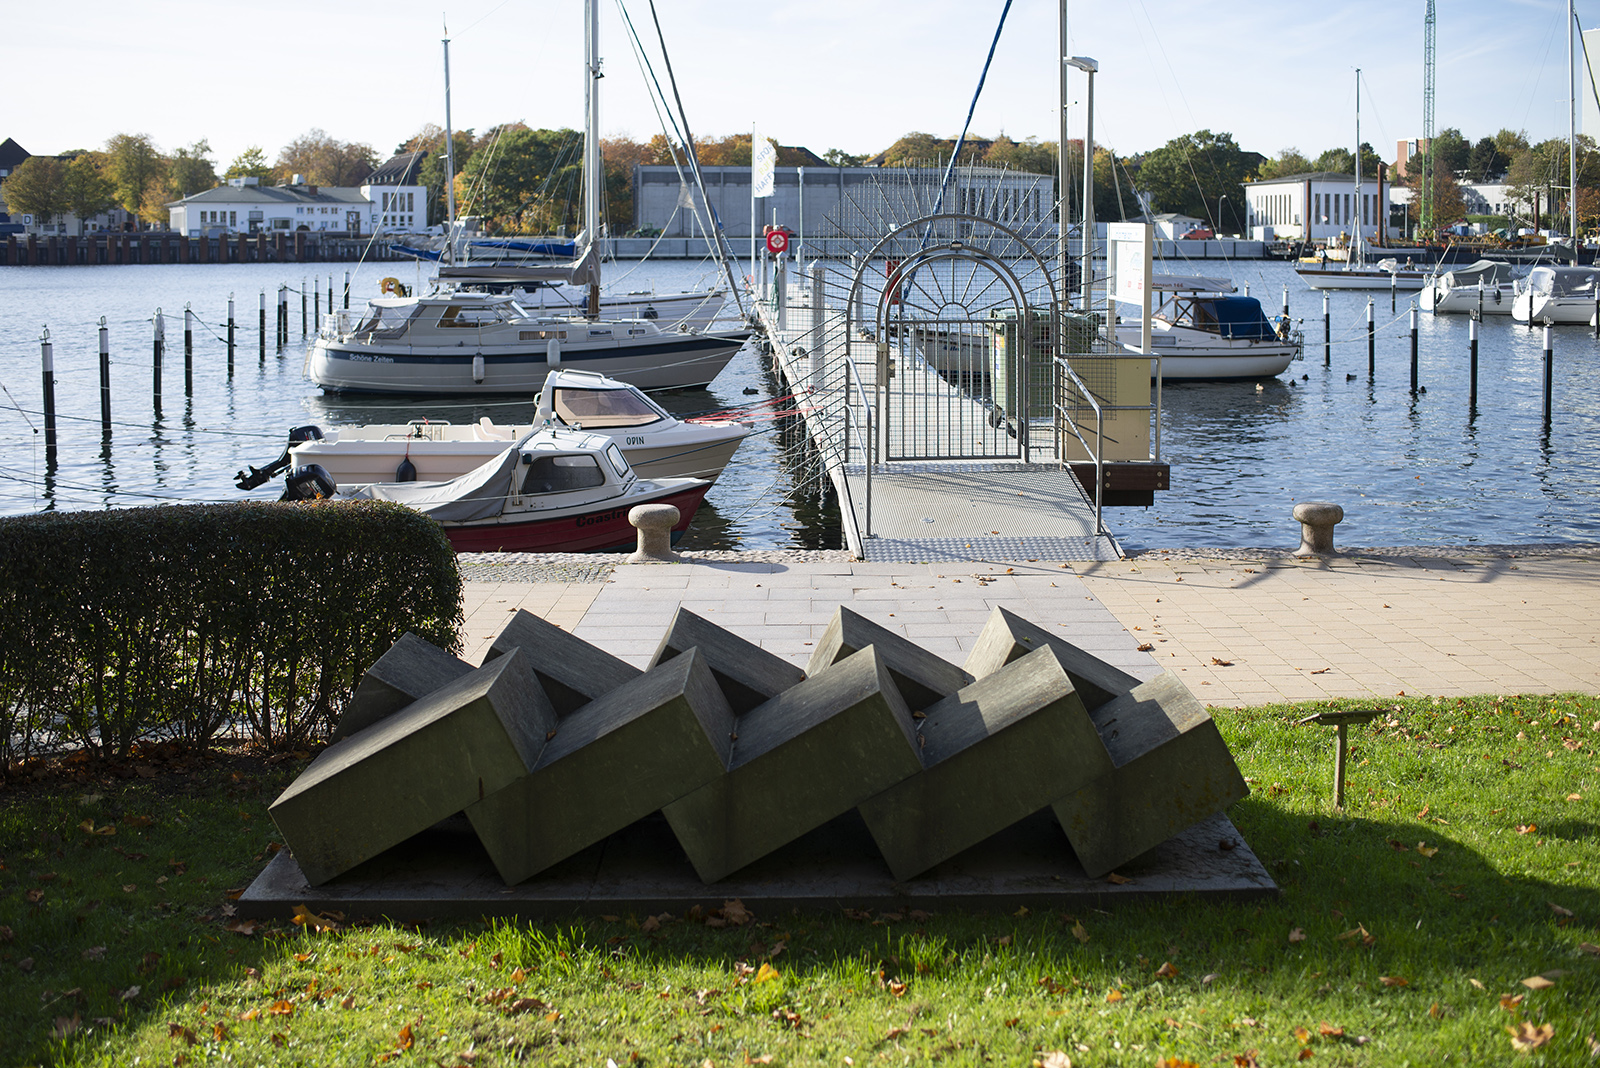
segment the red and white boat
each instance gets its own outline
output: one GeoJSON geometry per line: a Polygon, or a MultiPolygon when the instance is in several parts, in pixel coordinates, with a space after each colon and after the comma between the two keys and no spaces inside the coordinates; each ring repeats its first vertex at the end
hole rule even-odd
{"type": "Polygon", "coordinates": [[[711,483],[697,478],[639,479],[612,438],[550,427],[536,432],[466,474],[445,481],[371,483],[339,486],[326,470],[314,464],[296,468],[288,477],[284,500],[337,499],[377,499],[404,504],[438,521],[457,552],[570,552],[623,550],[636,545],[636,532],[627,519],[635,505],[659,503],[676,506],[681,515],[671,534],[675,543],[688,527],[711,483]]]}

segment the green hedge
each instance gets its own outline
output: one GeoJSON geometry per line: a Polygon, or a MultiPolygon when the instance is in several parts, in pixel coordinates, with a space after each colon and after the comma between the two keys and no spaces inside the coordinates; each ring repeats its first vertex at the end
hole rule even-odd
{"type": "Polygon", "coordinates": [[[455,555],[437,523],[401,506],[381,502],[243,503],[59,513],[0,519],[0,771],[42,750],[77,744],[105,755],[124,755],[141,740],[168,739],[202,747],[224,729],[243,731],[270,747],[296,746],[326,735],[362,672],[408,629],[441,647],[458,650],[462,610],[461,578],[455,555]]]}

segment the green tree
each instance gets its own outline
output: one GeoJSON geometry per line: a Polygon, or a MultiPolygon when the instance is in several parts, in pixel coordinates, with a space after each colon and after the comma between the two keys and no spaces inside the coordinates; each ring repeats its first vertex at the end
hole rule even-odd
{"type": "Polygon", "coordinates": [[[1162,147],[1145,154],[1140,164],[1139,185],[1157,212],[1178,212],[1213,221],[1223,197],[1236,204],[1244,203],[1243,183],[1253,169],[1251,157],[1242,151],[1229,134],[1202,130],[1173,139],[1162,147]]]}
{"type": "Polygon", "coordinates": [[[3,193],[7,211],[13,215],[30,214],[40,223],[52,223],[69,209],[66,189],[68,167],[55,157],[33,156],[21,162],[4,182],[3,193]]]}
{"type": "Polygon", "coordinates": [[[314,128],[288,144],[280,153],[276,167],[276,174],[280,182],[289,182],[296,173],[302,176],[307,184],[324,185],[332,187],[354,187],[377,167],[374,150],[368,144],[338,141],[319,128],[314,128]]]}
{"type": "Polygon", "coordinates": [[[922,132],[912,132],[898,139],[883,153],[883,165],[888,166],[911,166],[940,164],[947,149],[944,142],[930,134],[922,132]]]}
{"type": "Polygon", "coordinates": [[[103,172],[103,163],[98,154],[85,152],[75,156],[67,166],[65,193],[68,210],[77,217],[80,235],[88,219],[105,211],[115,203],[115,185],[103,172]]]}
{"type": "Polygon", "coordinates": [[[858,167],[868,158],[864,155],[853,155],[836,148],[831,148],[822,154],[822,158],[829,166],[838,167],[858,167]]]}
{"type": "Polygon", "coordinates": [[[232,161],[224,174],[224,178],[229,179],[244,177],[254,177],[262,181],[270,180],[273,175],[273,169],[260,146],[251,145],[232,161]]]}
{"type": "MultiPolygon", "coordinates": [[[[443,128],[428,122],[414,136],[396,147],[395,155],[420,151],[428,153],[417,171],[418,182],[427,190],[427,219],[430,224],[444,223],[449,213],[445,195],[447,163],[443,128]]],[[[465,168],[478,147],[472,129],[452,131],[453,165],[458,176],[465,168]]]]}
{"type": "MultiPolygon", "coordinates": [[[[1312,171],[1346,174],[1354,174],[1354,157],[1348,148],[1336,147],[1324,151],[1311,166],[1312,171]]],[[[1381,160],[1370,144],[1364,141],[1361,146],[1362,177],[1376,179],[1381,160]]]]}
{"type": "MultiPolygon", "coordinates": [[[[1442,167],[1431,176],[1432,217],[1435,228],[1449,226],[1464,220],[1467,211],[1464,199],[1453,172],[1448,167],[1442,167]]],[[[1420,221],[1421,198],[1420,194],[1421,170],[1408,167],[1407,184],[1413,191],[1407,211],[1413,222],[1420,221]]]]}
{"type": "Polygon", "coordinates": [[[1262,180],[1286,177],[1291,175],[1307,173],[1316,169],[1311,162],[1297,148],[1289,147],[1280,151],[1278,155],[1263,162],[1257,169],[1257,177],[1262,180]]]}
{"type": "Polygon", "coordinates": [[[105,150],[107,175],[114,184],[117,203],[129,212],[138,214],[145,201],[149,185],[160,177],[164,167],[163,158],[148,134],[117,134],[108,140],[105,150]]]}
{"type": "Polygon", "coordinates": [[[1503,175],[1510,162],[1509,158],[1501,152],[1494,139],[1485,136],[1473,146],[1469,161],[1469,171],[1473,180],[1477,182],[1491,182],[1503,175]]]}
{"type": "Polygon", "coordinates": [[[167,175],[169,186],[168,192],[170,199],[178,199],[208,190],[216,186],[218,181],[213,162],[209,157],[212,150],[207,140],[202,137],[191,145],[175,150],[169,160],[167,175]]]}
{"type": "Polygon", "coordinates": [[[491,233],[541,233],[574,232],[581,226],[581,197],[582,135],[575,130],[532,130],[519,125],[494,129],[485,136],[485,145],[474,153],[461,175],[457,188],[473,190],[470,212],[484,217],[491,233]]]}
{"type": "Polygon", "coordinates": [[[1438,163],[1440,169],[1448,169],[1457,177],[1463,176],[1469,169],[1472,147],[1457,128],[1447,128],[1437,134],[1430,148],[1430,154],[1438,163]]]}
{"type": "Polygon", "coordinates": [[[1514,131],[1503,128],[1495,134],[1493,139],[1498,150],[1509,160],[1514,160],[1519,153],[1528,149],[1530,144],[1525,131],[1514,131]]]}

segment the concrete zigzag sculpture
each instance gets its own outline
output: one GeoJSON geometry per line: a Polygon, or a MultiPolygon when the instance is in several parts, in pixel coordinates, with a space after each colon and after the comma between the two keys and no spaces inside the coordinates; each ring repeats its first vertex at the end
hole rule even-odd
{"type": "Polygon", "coordinates": [[[997,607],[962,667],[841,606],[805,670],[681,608],[643,672],[526,611],[514,615],[478,668],[407,634],[366,672],[330,744],[280,796],[270,811],[309,884],[323,885],[438,822],[463,813],[506,884],[521,883],[659,810],[703,883],[714,884],[853,809],[859,812],[895,880],[911,880],[1025,818],[1051,809],[1088,876],[1101,877],[1245,796],[1248,790],[1213,720],[1170,672],[1143,683],[1004,609],[997,607]]]}

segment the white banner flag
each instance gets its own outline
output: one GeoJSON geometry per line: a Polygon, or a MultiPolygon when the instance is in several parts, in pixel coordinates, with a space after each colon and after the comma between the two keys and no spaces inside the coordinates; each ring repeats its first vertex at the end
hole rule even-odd
{"type": "Polygon", "coordinates": [[[752,198],[773,197],[775,190],[776,147],[769,139],[754,136],[752,144],[752,198]]]}

